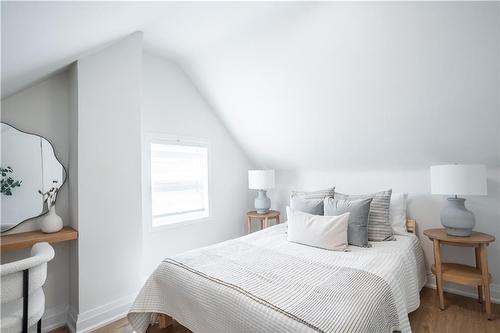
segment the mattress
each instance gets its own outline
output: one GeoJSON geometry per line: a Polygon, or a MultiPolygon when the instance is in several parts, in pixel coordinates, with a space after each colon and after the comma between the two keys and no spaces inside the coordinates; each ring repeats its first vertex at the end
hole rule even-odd
{"type": "Polygon", "coordinates": [[[164,260],[146,282],[129,312],[128,320],[137,332],[145,332],[149,324],[155,321],[157,313],[166,313],[194,332],[411,332],[407,314],[417,309],[420,303],[419,293],[426,280],[423,253],[419,239],[414,235],[396,236],[394,241],[372,242],[370,249],[351,246],[347,252],[329,251],[286,241],[287,224],[283,223],[246,236],[180,254],[164,260]]]}

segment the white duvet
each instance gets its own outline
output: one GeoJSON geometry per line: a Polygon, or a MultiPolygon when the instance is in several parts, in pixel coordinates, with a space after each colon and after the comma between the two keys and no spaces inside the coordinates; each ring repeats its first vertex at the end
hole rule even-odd
{"type": "Polygon", "coordinates": [[[166,313],[194,332],[339,332],[396,331],[411,332],[407,314],[419,307],[419,293],[425,282],[425,271],[422,248],[417,237],[413,235],[397,236],[395,241],[373,242],[371,248],[350,247],[348,252],[329,251],[286,241],[286,223],[236,239],[191,251],[166,259],[149,278],[129,312],[128,319],[136,331],[140,333],[145,331],[150,322],[155,320],[155,313],[166,313]]]}

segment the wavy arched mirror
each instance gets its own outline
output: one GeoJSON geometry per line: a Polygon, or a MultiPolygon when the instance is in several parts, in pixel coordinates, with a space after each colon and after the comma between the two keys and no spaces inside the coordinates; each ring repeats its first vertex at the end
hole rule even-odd
{"type": "Polygon", "coordinates": [[[60,188],[66,180],[66,171],[55,155],[53,147],[48,140],[40,136],[24,132],[2,122],[1,127],[1,163],[0,167],[1,183],[1,232],[8,231],[24,221],[42,215],[46,212],[43,197],[39,191],[44,193],[54,186],[60,188]]]}

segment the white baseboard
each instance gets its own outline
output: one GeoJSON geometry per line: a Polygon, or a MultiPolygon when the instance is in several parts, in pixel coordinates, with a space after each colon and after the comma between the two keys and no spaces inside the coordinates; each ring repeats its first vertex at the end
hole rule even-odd
{"type": "Polygon", "coordinates": [[[58,306],[46,309],[46,310],[42,318],[42,331],[50,331],[54,329],[62,327],[66,325],[66,321],[68,309],[68,305],[62,305],[58,306]]]}
{"type": "Polygon", "coordinates": [[[76,310],[76,309],[70,306],[68,310],[66,324],[67,327],[71,333],[76,333],[76,326],[78,314],[76,310]]]}
{"type": "Polygon", "coordinates": [[[137,294],[133,294],[84,312],[79,314],[72,308],[69,309],[67,319],[67,326],[72,333],[85,333],[93,331],[115,321],[125,317],[133,302],[137,294]]]}
{"type": "MultiPolygon", "coordinates": [[[[444,291],[455,294],[472,298],[477,299],[477,289],[476,287],[453,284],[449,283],[445,283],[444,291]]],[[[500,285],[491,283],[490,286],[491,301],[496,304],[500,304],[500,285]]],[[[431,289],[436,289],[435,278],[431,272],[427,272],[427,280],[426,287],[433,288],[431,289]]]]}

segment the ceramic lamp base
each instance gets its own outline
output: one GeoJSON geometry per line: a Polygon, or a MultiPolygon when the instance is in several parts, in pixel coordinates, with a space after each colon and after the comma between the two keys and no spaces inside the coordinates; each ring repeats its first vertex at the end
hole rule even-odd
{"type": "Polygon", "coordinates": [[[475,225],[475,218],[473,213],[468,210],[465,206],[465,199],[461,198],[448,198],[448,205],[444,207],[441,213],[441,223],[445,228],[448,235],[453,236],[465,237],[470,236],[475,225]]]}
{"type": "Polygon", "coordinates": [[[270,209],[271,203],[270,199],[268,198],[266,194],[266,190],[257,190],[258,194],[257,197],[254,202],[255,208],[257,213],[260,214],[264,214],[268,213],[270,209]]]}

